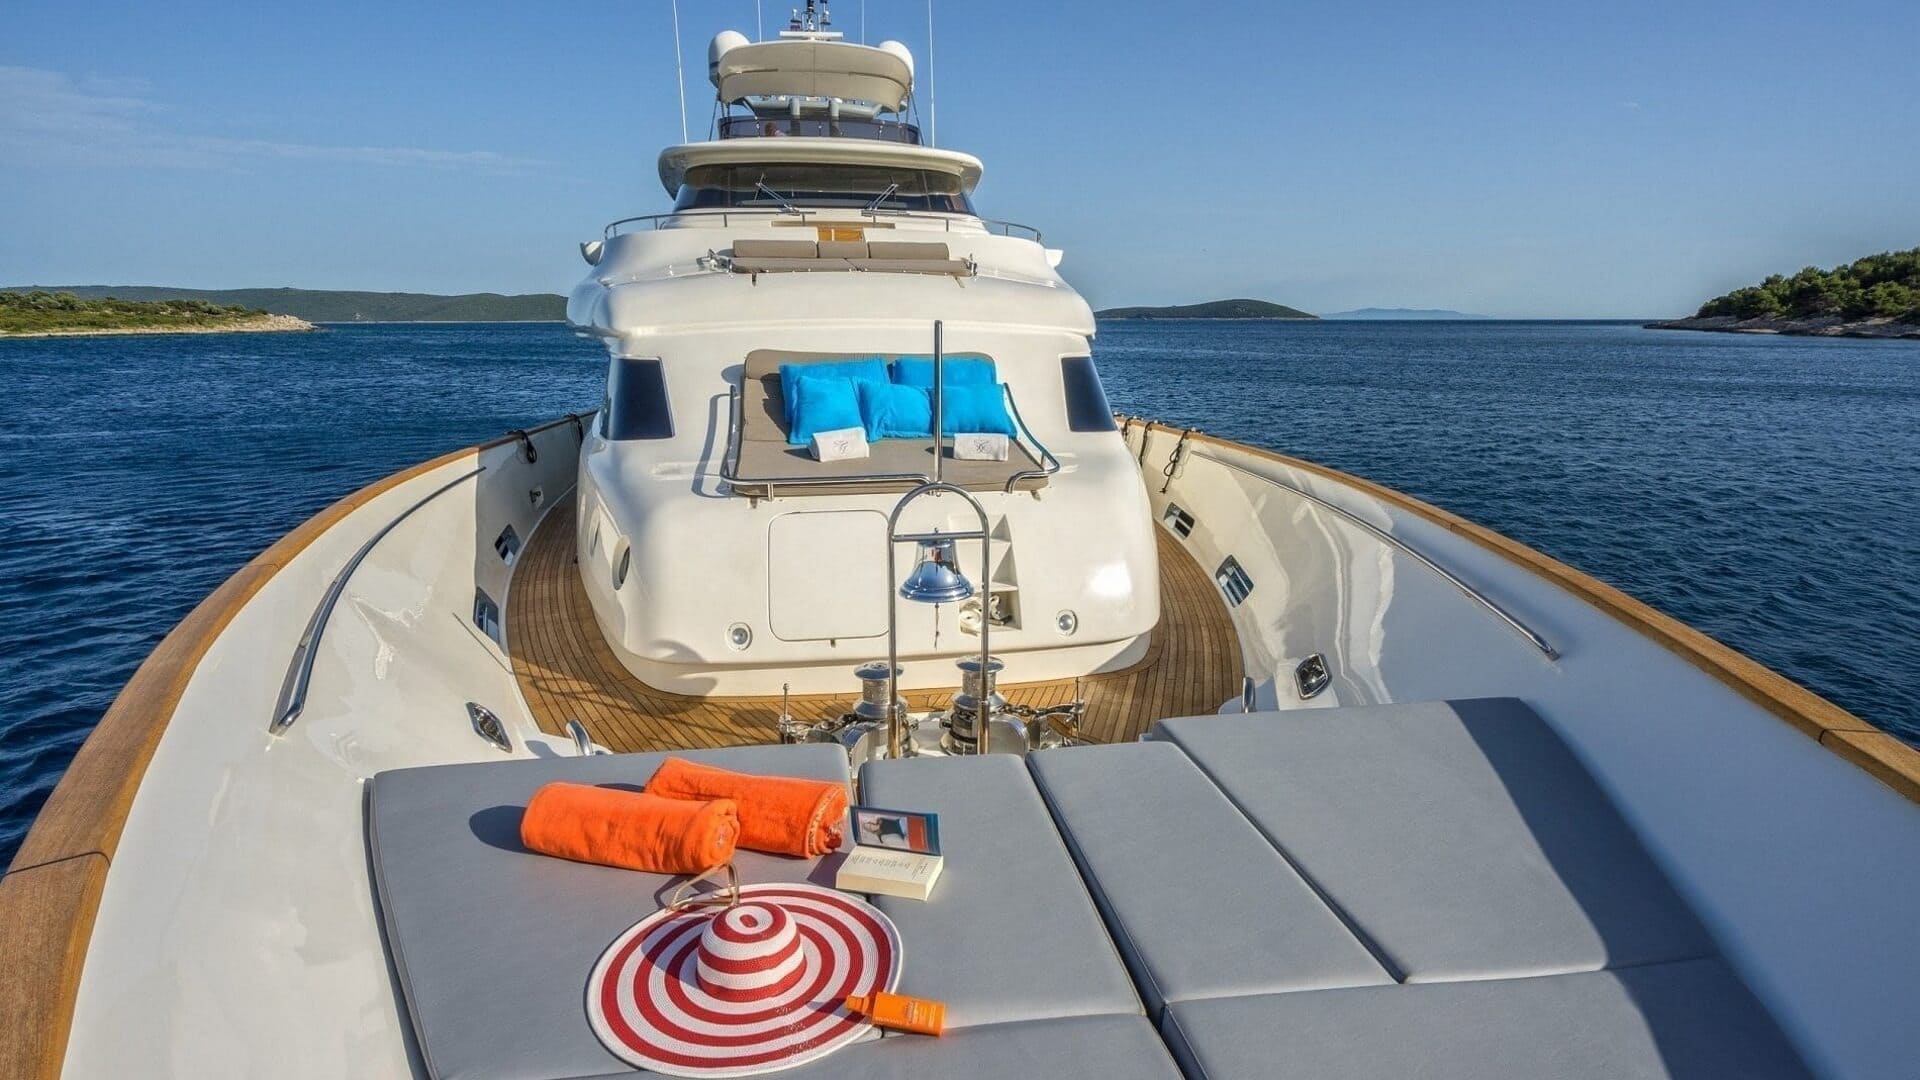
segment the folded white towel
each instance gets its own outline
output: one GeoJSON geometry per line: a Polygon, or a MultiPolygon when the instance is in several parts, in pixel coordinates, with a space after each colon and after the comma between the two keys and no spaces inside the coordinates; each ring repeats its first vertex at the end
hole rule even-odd
{"type": "Polygon", "coordinates": [[[811,450],[817,460],[824,462],[868,458],[869,448],[863,428],[854,427],[817,432],[811,437],[811,450]]]}
{"type": "Polygon", "coordinates": [[[954,457],[964,460],[1003,461],[1008,460],[1009,440],[1006,435],[994,433],[959,433],[954,436],[954,457]]]}

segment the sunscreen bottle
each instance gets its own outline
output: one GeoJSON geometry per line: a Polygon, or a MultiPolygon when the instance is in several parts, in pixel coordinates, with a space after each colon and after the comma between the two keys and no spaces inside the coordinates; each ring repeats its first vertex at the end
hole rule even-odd
{"type": "Polygon", "coordinates": [[[938,1036],[942,1033],[944,1022],[944,1004],[937,1001],[877,991],[867,995],[850,995],[846,1000],[847,1008],[868,1018],[880,1028],[938,1036]]]}

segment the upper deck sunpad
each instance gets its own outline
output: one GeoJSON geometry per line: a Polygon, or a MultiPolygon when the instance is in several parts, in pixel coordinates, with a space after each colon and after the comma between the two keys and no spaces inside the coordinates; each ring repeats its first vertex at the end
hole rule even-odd
{"type": "Polygon", "coordinates": [[[1186,751],[1407,982],[1540,975],[1695,958],[1715,952],[1710,939],[1596,783],[1550,727],[1518,699],[1479,699],[1453,702],[1181,718],[1160,722],[1155,733],[1186,751]]]}
{"type": "MultiPolygon", "coordinates": [[[[653,753],[463,764],[390,771],[376,775],[367,787],[368,836],[387,942],[428,1072],[436,1078],[570,1078],[624,1070],[624,1064],[603,1048],[589,1026],[583,1002],[587,978],[600,952],[626,928],[656,909],[678,879],[528,854],[519,844],[520,813],[536,790],[551,780],[642,787],[667,754],[653,753]]],[[[803,745],[678,752],[680,756],[744,772],[846,782],[847,756],[837,745],[803,745]]],[[[734,861],[743,883],[805,881],[821,862],[740,851],[734,861]]]]}
{"type": "Polygon", "coordinates": [[[1390,983],[1387,972],[1222,792],[1178,749],[1166,743],[1147,742],[1070,749],[1030,756],[1029,765],[1153,1013],[1166,1002],[1234,994],[1250,994],[1390,983]]]}
{"type": "Polygon", "coordinates": [[[868,805],[938,813],[945,870],[927,902],[880,896],[873,901],[897,924],[905,944],[904,992],[944,1001],[949,1029],[1022,1020],[1108,1014],[1142,1014],[1141,1001],[1067,850],[1020,757],[998,754],[963,758],[912,758],[868,763],[861,769],[862,799],[868,805]]]}

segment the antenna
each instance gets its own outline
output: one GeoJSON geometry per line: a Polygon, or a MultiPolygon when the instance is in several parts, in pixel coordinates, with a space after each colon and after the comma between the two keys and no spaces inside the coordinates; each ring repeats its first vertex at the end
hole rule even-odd
{"type": "Polygon", "coordinates": [[[679,100],[683,144],[690,142],[687,119],[684,74],[681,51],[680,34],[680,25],[678,17],[677,0],[672,0],[671,7],[673,19],[674,43],[676,59],[676,84],[679,100]]]}
{"type": "Polygon", "coordinates": [[[756,41],[764,40],[763,5],[762,0],[756,0],[756,41]]]}
{"type": "Polygon", "coordinates": [[[927,54],[928,122],[928,146],[937,146],[937,132],[936,97],[934,81],[934,7],[933,0],[927,0],[928,43],[927,54]]]}

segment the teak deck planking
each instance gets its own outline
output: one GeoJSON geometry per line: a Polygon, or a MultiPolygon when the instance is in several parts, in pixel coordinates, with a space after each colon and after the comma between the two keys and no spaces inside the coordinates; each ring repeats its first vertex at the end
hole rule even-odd
{"type": "MultiPolygon", "coordinates": [[[[644,684],[619,663],[597,625],[578,573],[570,502],[551,510],[517,562],[508,601],[507,639],[515,673],[532,714],[545,732],[561,734],[568,719],[580,719],[596,742],[620,753],[772,742],[781,702],[778,696],[703,697],[674,694],[644,684]]],[[[1127,669],[1086,677],[1083,737],[1100,743],[1132,740],[1161,718],[1214,712],[1240,693],[1242,669],[1237,635],[1216,585],[1170,534],[1158,528],[1162,615],[1146,655],[1127,669]]],[[[858,691],[849,666],[847,691],[835,694],[793,695],[791,713],[801,720],[827,720],[848,710],[858,691]]],[[[1000,686],[1007,700],[1032,707],[1072,701],[1073,679],[1000,686]]],[[[911,709],[943,708],[952,698],[952,688],[903,693],[911,709]]]]}

